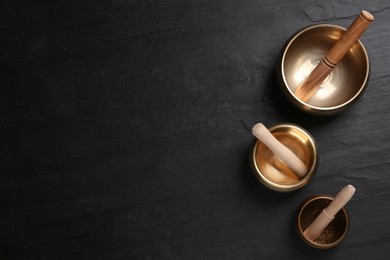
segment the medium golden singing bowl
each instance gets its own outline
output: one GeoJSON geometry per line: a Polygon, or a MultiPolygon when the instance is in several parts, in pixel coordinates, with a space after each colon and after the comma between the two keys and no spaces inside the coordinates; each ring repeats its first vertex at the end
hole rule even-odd
{"type": "Polygon", "coordinates": [[[270,189],[281,192],[289,192],[303,187],[308,184],[315,174],[317,170],[319,162],[318,148],[314,139],[309,133],[297,125],[286,123],[273,126],[268,129],[274,136],[279,141],[297,155],[308,168],[308,173],[304,178],[300,179],[283,163],[276,157],[270,149],[259,140],[254,144],[251,155],[251,164],[254,174],[261,183],[270,189]]]}
{"type": "Polygon", "coordinates": [[[338,26],[327,24],[320,24],[305,28],[292,36],[287,42],[282,50],[280,62],[276,71],[279,84],[284,94],[291,103],[301,110],[310,114],[319,115],[333,115],[342,111],[353,104],[362,94],[367,85],[370,71],[369,60],[367,53],[362,43],[358,41],[354,44],[346,55],[319,87],[312,97],[306,103],[295,96],[294,92],[303,81],[323,58],[327,52],[342,35],[345,29],[338,26]]]}
{"type": "Polygon", "coordinates": [[[321,212],[325,208],[330,204],[333,199],[333,197],[326,195],[317,195],[308,198],[302,202],[298,208],[295,224],[298,233],[301,239],[306,243],[312,247],[319,249],[326,249],[334,247],[341,243],[345,237],[348,231],[349,227],[349,217],[345,207],[336,214],[334,218],[315,241],[310,240],[303,235],[303,233],[305,230],[314,220],[321,212]]]}

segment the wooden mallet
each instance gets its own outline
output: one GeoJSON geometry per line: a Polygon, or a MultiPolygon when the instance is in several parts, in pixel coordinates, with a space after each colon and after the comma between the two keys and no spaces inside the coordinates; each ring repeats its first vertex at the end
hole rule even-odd
{"type": "Polygon", "coordinates": [[[262,123],[257,123],[252,129],[252,134],[259,140],[263,143],[283,162],[298,178],[302,178],[306,175],[308,170],[306,165],[288,148],[276,139],[262,123]]]}
{"type": "Polygon", "coordinates": [[[314,241],[322,232],[329,224],[334,218],[337,213],[347,204],[354,194],[356,189],[351,185],[349,184],[342,189],[328,206],[327,208],[323,209],[319,215],[315,219],[305,230],[302,234],[308,239],[314,241]]]}
{"type": "Polygon", "coordinates": [[[342,60],[345,55],[356,42],[360,37],[363,33],[369,26],[374,19],[373,15],[368,12],[363,10],[357,17],[354,21],[348,28],[342,36],[333,46],[327,53],[323,59],[314,69],[309,75],[299,86],[294,93],[296,97],[305,102],[309,100],[316,91],[319,86],[332,71],[338,63],[342,60]]]}

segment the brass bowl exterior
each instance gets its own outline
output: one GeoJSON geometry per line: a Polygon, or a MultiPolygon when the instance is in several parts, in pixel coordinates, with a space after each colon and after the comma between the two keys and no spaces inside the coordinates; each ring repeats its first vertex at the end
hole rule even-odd
{"type": "Polygon", "coordinates": [[[279,84],[284,94],[291,103],[301,110],[310,114],[319,115],[333,115],[339,113],[352,104],[361,96],[368,82],[370,69],[369,60],[367,53],[362,43],[359,41],[354,44],[341,62],[335,68],[320,86],[316,92],[306,103],[294,96],[294,91],[298,88],[299,84],[306,78],[318,63],[322,60],[326,53],[341,36],[346,29],[338,26],[327,24],[320,24],[308,27],[298,32],[289,39],[282,50],[280,62],[276,71],[279,84]]]}
{"type": "Polygon", "coordinates": [[[319,162],[318,148],[314,139],[310,134],[300,127],[293,124],[285,123],[270,127],[269,130],[275,137],[277,139],[291,150],[308,166],[308,172],[306,176],[299,180],[264,144],[258,140],[256,142],[253,147],[251,154],[251,163],[253,171],[257,179],[265,186],[273,190],[281,192],[289,192],[303,187],[309,183],[315,174],[317,170],[319,162]]]}
{"type": "Polygon", "coordinates": [[[326,195],[317,195],[308,198],[302,202],[298,208],[297,215],[295,223],[297,231],[301,239],[307,244],[312,247],[319,249],[328,249],[336,246],[342,242],[346,235],[349,229],[349,216],[345,208],[343,208],[337,213],[335,217],[332,221],[315,241],[312,241],[306,238],[303,234],[304,231],[322,210],[328,206],[333,199],[333,197],[326,195]]]}

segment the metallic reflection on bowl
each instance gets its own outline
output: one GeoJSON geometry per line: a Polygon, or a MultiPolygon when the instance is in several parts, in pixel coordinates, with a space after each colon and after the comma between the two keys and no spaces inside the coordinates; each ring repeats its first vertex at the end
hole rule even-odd
{"type": "Polygon", "coordinates": [[[326,53],[341,36],[345,29],[334,25],[326,24],[321,24],[308,27],[296,33],[287,42],[282,51],[281,59],[277,69],[277,77],[282,91],[289,101],[298,108],[310,114],[319,115],[333,115],[342,111],[356,101],[362,94],[368,82],[370,69],[368,55],[360,40],[355,43],[343,59],[319,87],[315,94],[305,103],[294,95],[294,92],[303,81],[323,58],[326,53]]]}
{"type": "Polygon", "coordinates": [[[297,125],[284,123],[286,124],[279,124],[269,128],[269,130],[275,137],[277,139],[299,157],[306,165],[308,169],[308,173],[304,178],[300,179],[277,158],[269,148],[264,145],[261,141],[257,140],[253,148],[251,155],[251,163],[253,171],[258,180],[268,188],[276,191],[285,192],[292,191],[303,187],[308,184],[315,174],[317,170],[319,162],[318,149],[314,138],[306,131],[297,125]]]}

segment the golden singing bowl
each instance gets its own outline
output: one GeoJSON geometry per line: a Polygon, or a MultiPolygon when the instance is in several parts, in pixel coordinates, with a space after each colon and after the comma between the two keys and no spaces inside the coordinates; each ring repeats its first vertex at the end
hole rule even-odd
{"type": "Polygon", "coordinates": [[[323,58],[327,52],[342,35],[345,29],[338,26],[327,24],[320,24],[305,28],[292,36],[287,42],[282,50],[281,57],[277,70],[277,77],[283,93],[292,104],[301,110],[310,114],[319,115],[333,115],[338,113],[345,109],[354,103],[362,94],[367,85],[370,71],[369,60],[367,53],[362,43],[358,41],[354,44],[346,55],[319,87],[312,97],[305,103],[293,94],[297,88],[323,58]]]}
{"type": "Polygon", "coordinates": [[[251,155],[251,164],[254,174],[261,183],[270,189],[281,192],[287,192],[299,189],[308,184],[315,174],[317,170],[319,162],[318,148],[314,139],[309,133],[299,126],[292,124],[285,123],[270,127],[269,130],[274,136],[279,141],[297,155],[308,168],[308,173],[304,178],[300,179],[283,163],[276,157],[270,149],[259,140],[254,144],[251,155]]]}
{"type": "Polygon", "coordinates": [[[333,197],[326,195],[317,195],[308,198],[302,202],[298,208],[297,215],[295,223],[297,231],[301,239],[306,243],[312,247],[319,249],[326,249],[334,247],[341,243],[345,237],[348,231],[349,227],[349,217],[345,207],[337,213],[332,221],[323,231],[318,238],[314,241],[307,238],[302,234],[305,230],[314,220],[321,212],[325,208],[330,204],[333,199],[333,197]]]}

